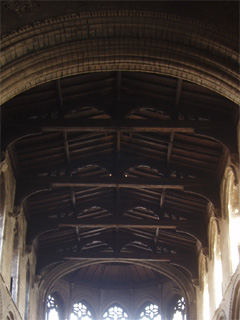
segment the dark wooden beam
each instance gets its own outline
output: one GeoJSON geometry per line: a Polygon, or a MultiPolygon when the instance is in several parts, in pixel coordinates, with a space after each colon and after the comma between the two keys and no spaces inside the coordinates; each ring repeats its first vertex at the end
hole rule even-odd
{"type": "MultiPolygon", "coordinates": [[[[77,253],[71,252],[73,253],[55,254],[51,254],[51,258],[55,260],[78,260],[87,259],[92,260],[92,259],[96,260],[96,259],[100,261],[103,260],[109,261],[113,259],[117,261],[117,260],[126,259],[129,261],[153,261],[178,262],[187,260],[193,257],[188,254],[168,254],[140,253],[126,253],[122,252],[118,253],[112,252],[75,252],[77,253]]],[[[49,258],[49,254],[41,255],[41,259],[49,258]]]]}
{"type": "Polygon", "coordinates": [[[63,254],[65,253],[48,255],[46,254],[41,255],[38,257],[37,268],[37,273],[40,274],[42,269],[46,267],[51,264],[58,262],[63,262],[67,260],[87,260],[85,261],[97,260],[102,263],[119,262],[128,260],[130,263],[146,261],[155,262],[167,262],[173,265],[184,268],[186,270],[191,273],[194,278],[197,278],[198,274],[197,263],[196,259],[194,259],[193,255],[187,254],[167,254],[145,253],[114,253],[108,252],[102,253],[91,252],[87,253],[83,253],[79,255],[79,253],[73,253],[75,254],[68,253],[67,255],[63,254]]]}
{"type": "Polygon", "coordinates": [[[173,146],[174,136],[174,132],[173,130],[170,134],[170,139],[168,147],[167,158],[167,165],[169,168],[170,164],[171,158],[173,146]]]}
{"type": "Polygon", "coordinates": [[[46,119],[42,120],[29,120],[25,122],[17,123],[12,122],[2,128],[2,150],[4,151],[7,147],[9,145],[21,138],[46,132],[116,132],[123,131],[128,132],[163,133],[176,132],[192,134],[197,134],[214,139],[229,149],[231,154],[237,154],[237,149],[236,138],[233,139],[235,132],[232,125],[229,122],[223,123],[208,121],[159,120],[141,120],[137,119],[133,120],[127,119],[122,120],[108,119],[59,119],[49,120],[46,119]]]}
{"type": "Polygon", "coordinates": [[[35,193],[45,190],[51,190],[55,188],[64,188],[68,187],[83,188],[89,188],[93,187],[104,188],[116,188],[139,189],[169,189],[187,191],[200,195],[213,202],[216,207],[219,207],[219,188],[211,180],[195,178],[196,179],[182,178],[140,178],[120,177],[122,178],[108,177],[101,178],[95,177],[90,177],[86,178],[82,177],[33,177],[21,176],[18,181],[16,195],[16,205],[20,205],[24,199],[35,193]]]}
{"type": "Polygon", "coordinates": [[[179,227],[181,228],[190,226],[192,223],[185,221],[163,221],[159,220],[153,221],[149,219],[140,220],[130,219],[120,220],[116,222],[109,219],[101,219],[89,221],[89,219],[81,219],[79,218],[73,219],[62,219],[58,220],[58,227],[68,227],[91,228],[131,228],[157,229],[155,228],[164,229],[171,229],[175,230],[179,227]]]}
{"type": "Polygon", "coordinates": [[[141,260],[146,261],[168,261],[166,262],[175,261],[179,261],[183,260],[190,259],[190,255],[189,254],[183,255],[184,254],[179,255],[175,254],[165,254],[143,253],[113,253],[108,252],[98,253],[97,252],[91,253],[87,253],[82,252],[78,253],[72,253],[66,254],[64,255],[64,259],[69,260],[76,260],[87,259],[110,259],[114,258],[115,259],[126,259],[130,261],[137,261],[141,260]]]}
{"type": "MultiPolygon", "coordinates": [[[[56,82],[57,86],[56,85],[58,100],[59,104],[58,105],[58,111],[59,119],[63,120],[65,115],[65,110],[63,102],[62,90],[61,85],[61,81],[59,78],[56,82]]],[[[62,136],[63,134],[63,139],[65,154],[66,164],[67,168],[67,172],[70,176],[71,174],[72,169],[71,166],[71,162],[69,148],[67,132],[63,131],[62,136]]],[[[75,212],[76,201],[75,196],[74,190],[71,186],[71,196],[73,211],[75,212]]]]}
{"type": "Polygon", "coordinates": [[[38,192],[42,190],[49,190],[54,188],[77,187],[84,187],[91,188],[89,187],[110,188],[124,188],[145,189],[143,188],[152,189],[168,189],[183,190],[186,188],[195,190],[197,187],[198,193],[201,188],[205,188],[211,186],[213,182],[205,180],[196,178],[197,179],[181,178],[138,178],[122,177],[118,178],[112,177],[103,177],[105,178],[91,177],[86,178],[84,177],[51,177],[21,176],[18,181],[17,188],[17,193],[16,198],[20,201],[34,193],[38,192]]]}
{"type": "MultiPolygon", "coordinates": [[[[182,165],[178,165],[174,164],[174,166],[170,164],[168,168],[166,163],[145,157],[141,156],[137,157],[130,157],[121,155],[119,161],[119,171],[121,175],[130,168],[142,165],[145,165],[150,167],[156,169],[165,176],[169,176],[171,171],[175,171],[178,176],[181,174],[185,176],[188,175],[199,177],[206,177],[213,180],[217,178],[214,173],[206,172],[196,168],[193,169],[182,165]]],[[[74,169],[80,168],[89,165],[97,165],[101,167],[106,168],[110,173],[114,172],[115,157],[98,156],[89,156],[83,159],[71,160],[71,168],[74,169]]],[[[37,175],[43,173],[49,173],[50,176],[52,171],[61,171],[66,169],[66,164],[50,164],[49,166],[45,165],[39,168],[26,168],[27,174],[33,174],[37,175]]],[[[213,156],[215,151],[212,151],[213,156]]]]}
{"type": "Polygon", "coordinates": [[[115,132],[120,131],[143,132],[174,132],[193,133],[197,130],[210,130],[218,128],[224,125],[226,128],[226,124],[208,121],[202,121],[156,120],[134,120],[126,119],[122,120],[106,119],[57,119],[52,120],[48,119],[42,120],[30,120],[20,123],[13,123],[9,124],[8,128],[17,130],[20,132],[25,129],[32,130],[37,129],[43,132],[63,132],[61,131],[70,132],[115,132]]]}
{"type": "Polygon", "coordinates": [[[19,177],[19,182],[22,186],[27,185],[38,185],[39,187],[51,184],[51,188],[71,187],[90,187],[113,188],[131,188],[140,189],[144,188],[153,189],[171,189],[184,190],[184,187],[203,187],[213,184],[211,180],[196,178],[190,179],[192,178],[140,178],[122,177],[118,178],[112,177],[83,177],[79,176],[67,177],[68,176],[60,177],[48,177],[26,176],[27,175],[19,177]]]}

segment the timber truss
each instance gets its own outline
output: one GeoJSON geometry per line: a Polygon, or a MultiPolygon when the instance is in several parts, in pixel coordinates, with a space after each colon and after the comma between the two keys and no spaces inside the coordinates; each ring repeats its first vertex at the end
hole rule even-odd
{"type": "Polygon", "coordinates": [[[36,239],[38,244],[38,272],[52,263],[60,263],[66,260],[117,259],[127,259],[131,261],[164,261],[188,270],[193,278],[197,278],[197,243],[206,248],[207,242],[208,207],[211,202],[216,209],[220,208],[220,193],[219,186],[228,155],[233,161],[237,161],[236,121],[238,116],[238,108],[235,104],[208,90],[182,80],[149,74],[125,72],[103,72],[62,79],[38,87],[18,96],[4,105],[2,115],[2,150],[9,152],[17,184],[15,203],[16,207],[23,206],[28,223],[27,240],[29,244],[36,239]]]}

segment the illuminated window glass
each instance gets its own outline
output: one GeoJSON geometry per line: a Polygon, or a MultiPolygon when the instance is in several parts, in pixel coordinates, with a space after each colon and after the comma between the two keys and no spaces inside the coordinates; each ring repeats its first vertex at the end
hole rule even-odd
{"type": "Polygon", "coordinates": [[[143,311],[141,311],[140,315],[139,320],[161,320],[161,316],[159,312],[159,309],[157,305],[151,303],[145,307],[143,311]]]}
{"type": "Polygon", "coordinates": [[[186,320],[185,302],[185,300],[182,296],[177,302],[177,304],[175,308],[175,312],[174,315],[173,320],[186,320]]]}
{"type": "Polygon", "coordinates": [[[70,317],[70,320],[92,320],[92,314],[87,306],[81,302],[80,302],[73,305],[73,310],[70,317]]]}
{"type": "Polygon", "coordinates": [[[59,315],[59,307],[54,297],[50,295],[49,295],[47,299],[47,320],[60,320],[59,315]]]}
{"type": "Polygon", "coordinates": [[[111,307],[104,313],[103,318],[103,320],[122,320],[129,319],[128,314],[119,306],[116,305],[111,307]]]}

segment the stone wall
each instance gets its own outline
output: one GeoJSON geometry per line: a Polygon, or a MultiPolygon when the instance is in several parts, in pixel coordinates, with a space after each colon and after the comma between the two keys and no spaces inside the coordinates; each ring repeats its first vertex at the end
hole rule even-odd
{"type": "Polygon", "coordinates": [[[17,307],[13,301],[10,293],[5,282],[4,281],[2,276],[0,274],[0,319],[9,320],[7,319],[16,320],[22,320],[21,314],[19,312],[17,307]]]}
{"type": "Polygon", "coordinates": [[[13,315],[9,314],[9,319],[24,319],[26,308],[26,287],[27,289],[26,276],[27,265],[29,262],[30,270],[29,293],[30,298],[28,303],[29,311],[29,319],[36,319],[37,285],[35,281],[35,275],[36,257],[34,247],[26,247],[25,238],[27,225],[23,210],[24,209],[14,207],[14,201],[16,184],[8,153],[6,153],[5,159],[1,164],[1,198],[0,227],[1,234],[0,239],[0,307],[1,313],[0,319],[8,319],[7,316],[10,311],[13,315]]]}
{"type": "Polygon", "coordinates": [[[102,320],[103,315],[109,307],[115,304],[122,306],[128,314],[130,319],[137,319],[140,309],[145,303],[150,301],[159,306],[159,310],[163,318],[167,311],[167,308],[169,304],[168,298],[169,294],[173,299],[174,294],[181,296],[180,290],[176,287],[172,281],[168,281],[161,285],[153,285],[148,287],[127,289],[116,289],[106,288],[99,289],[88,286],[72,284],[62,279],[54,284],[48,294],[58,293],[60,296],[66,311],[64,318],[71,313],[73,304],[83,301],[85,304],[90,306],[93,313],[96,317],[96,320],[102,320]]]}
{"type": "Polygon", "coordinates": [[[238,286],[240,282],[240,253],[239,249],[240,243],[240,236],[239,232],[240,228],[239,188],[239,167],[232,163],[230,158],[226,167],[221,186],[221,212],[216,212],[213,210],[210,214],[209,230],[213,230],[213,224],[216,225],[215,231],[209,232],[209,248],[206,248],[200,252],[199,271],[200,284],[197,288],[197,320],[206,320],[208,319],[217,320],[221,319],[238,320],[233,314],[236,307],[240,309],[239,301],[233,299],[239,290],[238,286]],[[217,258],[219,258],[219,263],[220,269],[217,268],[217,258]],[[204,265],[200,262],[203,260],[205,261],[204,265]],[[219,256],[217,256],[219,251],[219,256]]]}
{"type": "Polygon", "coordinates": [[[2,70],[1,76],[2,90],[1,98],[3,103],[20,93],[33,87],[59,78],[83,73],[107,71],[134,71],[156,73],[180,78],[207,87],[237,103],[239,91],[238,52],[237,39],[231,33],[227,34],[201,22],[164,13],[144,11],[107,10],[99,12],[88,12],[70,15],[39,22],[21,29],[3,37],[1,58],[2,70]]]}
{"type": "MultiPolygon", "coordinates": [[[[128,70],[158,73],[179,77],[207,87],[239,104],[239,75],[236,68],[238,55],[238,43],[230,34],[226,36],[202,23],[168,14],[141,12],[137,13],[118,10],[113,10],[107,13],[101,12],[73,14],[65,17],[50,19],[24,28],[4,37],[2,44],[2,77],[3,101],[10,99],[17,94],[45,82],[62,77],[81,73],[108,70],[128,70]],[[131,23],[132,28],[126,28],[131,23]],[[167,64],[162,62],[167,59],[167,64]]],[[[37,280],[35,276],[36,258],[35,247],[25,247],[26,222],[22,208],[14,208],[14,200],[16,183],[7,153],[5,159],[1,166],[0,256],[0,319],[24,319],[27,310],[29,320],[38,320],[37,307],[45,302],[39,294],[37,280]],[[14,300],[13,301],[12,282],[12,260],[17,262],[14,300]],[[29,311],[26,307],[26,294],[27,290],[29,295],[29,311]],[[29,267],[29,281],[27,281],[27,271],[29,267]],[[17,236],[17,246],[14,244],[17,236]]],[[[217,227],[213,233],[209,233],[211,248],[201,248],[199,257],[200,285],[196,288],[197,296],[197,320],[220,319],[232,320],[238,306],[235,298],[239,287],[240,266],[233,270],[230,252],[231,251],[229,223],[228,207],[224,182],[228,183],[228,176],[224,176],[221,193],[222,205],[221,212],[210,211],[210,219],[217,227]],[[216,302],[215,292],[216,284],[215,271],[216,247],[220,249],[222,266],[221,303],[216,302]]],[[[229,161],[227,167],[233,170],[239,181],[239,166],[229,161]]],[[[136,302],[140,298],[136,292],[132,292],[131,299],[136,302]]],[[[102,292],[105,301],[111,302],[109,293],[102,292]]],[[[238,129],[239,154],[240,152],[240,123],[238,129]]],[[[127,299],[120,292],[119,299],[127,299]]]]}

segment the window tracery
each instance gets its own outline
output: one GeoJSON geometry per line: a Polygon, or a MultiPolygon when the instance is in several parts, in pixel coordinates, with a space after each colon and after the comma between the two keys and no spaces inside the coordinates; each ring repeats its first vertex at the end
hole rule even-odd
{"type": "Polygon", "coordinates": [[[175,308],[174,307],[175,311],[174,315],[173,320],[186,320],[186,312],[185,308],[186,308],[185,304],[185,300],[184,297],[181,297],[181,298],[177,300],[177,304],[175,308]]]}
{"type": "Polygon", "coordinates": [[[59,307],[56,300],[52,295],[48,295],[47,302],[47,320],[60,320],[59,315],[59,307]]]}
{"type": "Polygon", "coordinates": [[[93,319],[92,314],[88,307],[83,303],[82,302],[78,302],[73,305],[73,310],[70,317],[70,320],[91,320],[93,319]]]}
{"type": "Polygon", "coordinates": [[[103,320],[124,320],[129,319],[128,314],[120,306],[116,305],[115,305],[111,307],[104,313],[103,318],[103,320]]]}
{"type": "Polygon", "coordinates": [[[152,303],[151,303],[143,308],[145,309],[141,311],[140,315],[139,320],[161,320],[161,315],[160,315],[158,306],[152,303]]]}

